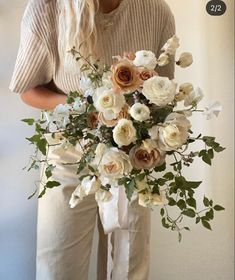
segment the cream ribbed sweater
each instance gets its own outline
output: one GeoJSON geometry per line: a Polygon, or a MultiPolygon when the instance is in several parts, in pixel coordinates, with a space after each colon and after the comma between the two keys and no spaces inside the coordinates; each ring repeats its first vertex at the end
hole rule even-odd
{"type": "MultiPolygon", "coordinates": [[[[30,0],[28,3],[23,15],[21,24],[20,43],[13,73],[10,83],[9,88],[12,92],[21,93],[31,88],[41,85],[45,85],[51,82],[57,91],[68,94],[70,90],[77,90],[79,82],[79,74],[69,74],[65,72],[59,61],[57,37],[58,7],[56,0],[30,0]]],[[[113,63],[112,56],[114,55],[123,54],[124,51],[151,50],[158,56],[161,52],[161,48],[168,38],[175,34],[175,22],[174,17],[167,3],[163,0],[122,0],[118,7],[114,10],[106,14],[99,12],[96,16],[98,39],[98,54],[103,62],[110,65],[113,63]]],[[[174,78],[174,61],[167,65],[156,70],[162,76],[167,76],[171,79],[174,78]]]]}

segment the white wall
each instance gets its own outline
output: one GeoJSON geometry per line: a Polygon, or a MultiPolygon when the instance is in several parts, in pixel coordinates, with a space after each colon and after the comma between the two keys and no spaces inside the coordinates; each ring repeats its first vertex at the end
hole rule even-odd
{"type": "MultiPolygon", "coordinates": [[[[201,117],[193,119],[194,126],[200,131],[215,135],[218,139],[227,149],[221,154],[216,156],[211,168],[202,164],[185,171],[187,177],[198,180],[199,176],[204,182],[197,196],[201,199],[204,193],[226,208],[226,211],[218,212],[212,225],[212,232],[192,223],[190,224],[191,232],[185,232],[181,244],[177,240],[177,234],[162,228],[157,208],[152,214],[152,237],[151,280],[233,280],[233,195],[233,112],[233,66],[234,62],[233,51],[233,13],[232,0],[227,1],[228,9],[226,14],[220,17],[212,17],[206,14],[205,9],[206,1],[174,0],[168,0],[176,19],[177,33],[181,40],[180,50],[193,52],[195,61],[191,67],[185,70],[177,68],[176,77],[179,82],[189,81],[203,88],[205,95],[202,105],[206,105],[211,100],[220,100],[223,106],[220,117],[207,122],[201,117]]],[[[19,120],[32,115],[36,116],[40,113],[33,108],[26,106],[17,95],[9,92],[8,86],[17,52],[19,40],[19,24],[26,0],[15,0],[12,6],[12,1],[0,0],[0,96],[1,100],[0,121],[0,221],[0,279],[9,280],[34,280],[35,267],[36,221],[37,202],[35,198],[27,201],[27,197],[34,189],[34,182],[38,177],[38,173],[27,173],[21,170],[27,163],[27,159],[31,153],[30,147],[24,138],[29,136],[33,131],[19,120]]],[[[90,280],[95,279],[95,256],[91,261],[90,280]]],[[[97,233],[94,242],[94,252],[97,241],[97,233]]]]}

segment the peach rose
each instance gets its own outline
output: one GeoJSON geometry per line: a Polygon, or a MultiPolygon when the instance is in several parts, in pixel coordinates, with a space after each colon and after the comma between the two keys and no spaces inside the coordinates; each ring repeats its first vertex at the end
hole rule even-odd
{"type": "Polygon", "coordinates": [[[158,76],[158,73],[154,70],[150,70],[144,67],[140,67],[138,68],[139,70],[139,76],[142,81],[142,83],[150,78],[154,76],[158,76]]]}
{"type": "Polygon", "coordinates": [[[101,111],[98,115],[98,119],[100,123],[108,127],[113,127],[117,124],[119,120],[123,118],[127,119],[129,118],[128,109],[129,111],[129,106],[127,105],[125,105],[119,114],[117,118],[110,120],[105,119],[104,115],[101,111]]]}
{"type": "Polygon", "coordinates": [[[134,65],[127,59],[122,59],[117,62],[111,66],[112,75],[111,76],[112,84],[113,82],[115,92],[119,93],[123,91],[123,92],[127,92],[134,91],[140,86],[141,82],[139,75],[138,68],[134,65]]]}
{"type": "Polygon", "coordinates": [[[128,59],[132,61],[134,60],[136,56],[135,57],[135,53],[131,52],[124,52],[123,56],[128,59]]]}
{"type": "Polygon", "coordinates": [[[164,164],[163,163],[165,159],[165,153],[161,152],[157,147],[155,142],[151,139],[147,139],[143,141],[143,143],[139,146],[134,146],[130,151],[129,155],[132,166],[136,169],[151,169],[162,164],[164,164]]]}

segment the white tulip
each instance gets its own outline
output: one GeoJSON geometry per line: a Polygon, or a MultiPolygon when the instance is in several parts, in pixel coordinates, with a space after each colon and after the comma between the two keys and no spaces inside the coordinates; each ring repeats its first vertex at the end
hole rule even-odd
{"type": "Polygon", "coordinates": [[[179,46],[179,38],[175,35],[173,36],[169,39],[167,41],[164,45],[161,50],[165,52],[167,54],[171,55],[175,55],[176,51],[176,50],[179,46]]]}
{"type": "Polygon", "coordinates": [[[157,61],[157,64],[160,66],[164,66],[168,64],[169,62],[169,58],[168,54],[164,52],[165,53],[162,53],[159,57],[157,61]]]}
{"type": "Polygon", "coordinates": [[[175,63],[178,65],[183,68],[185,68],[189,66],[193,63],[193,59],[192,54],[188,52],[185,52],[181,54],[179,60],[175,63]]]}
{"type": "Polygon", "coordinates": [[[189,93],[186,97],[184,101],[184,106],[189,107],[187,106],[192,106],[196,107],[198,103],[202,100],[203,96],[204,96],[202,91],[201,88],[197,87],[197,88],[189,93]]]}
{"type": "Polygon", "coordinates": [[[141,51],[137,51],[135,54],[135,59],[133,60],[133,64],[137,66],[141,66],[145,67],[150,70],[154,70],[157,64],[157,60],[155,55],[152,51],[142,50],[141,51]]]}

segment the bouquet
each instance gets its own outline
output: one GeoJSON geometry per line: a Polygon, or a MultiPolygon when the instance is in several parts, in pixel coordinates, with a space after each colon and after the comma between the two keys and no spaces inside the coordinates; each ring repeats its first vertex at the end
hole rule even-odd
{"type": "MultiPolygon", "coordinates": [[[[90,194],[94,194],[97,201],[109,201],[112,197],[111,188],[123,186],[129,201],[134,193],[138,195],[138,201],[141,206],[152,208],[159,205],[162,224],[165,228],[177,231],[180,241],[182,236],[182,230],[191,230],[186,226],[180,226],[184,217],[194,218],[196,223],[200,223],[206,228],[211,230],[210,222],[214,217],[214,211],[225,210],[222,206],[215,203],[204,195],[203,200],[204,209],[197,211],[198,202],[194,193],[203,181],[189,181],[183,174],[183,169],[191,165],[197,157],[210,166],[215,154],[221,152],[225,149],[211,136],[198,134],[194,135],[192,125],[189,119],[193,114],[202,113],[209,119],[213,116],[217,116],[221,110],[221,104],[217,101],[204,109],[199,109],[198,105],[203,97],[202,90],[189,83],[178,84],[173,80],[158,75],[156,67],[163,67],[175,58],[176,51],[179,46],[179,38],[175,35],[163,45],[161,56],[157,58],[153,52],[145,50],[113,56],[116,61],[111,66],[103,65],[98,58],[94,63],[87,57],[83,57],[75,47],[71,50],[75,60],[84,60],[81,70],[82,74],[78,90],[68,93],[66,104],[60,104],[53,110],[41,110],[41,119],[37,120],[31,118],[21,120],[30,125],[35,125],[35,134],[31,137],[26,139],[35,146],[35,153],[32,157],[28,170],[39,168],[39,163],[44,162],[47,181],[39,197],[45,195],[48,188],[59,187],[61,182],[50,180],[55,166],[47,161],[47,148],[56,143],[59,153],[66,149],[73,149],[78,146],[82,151],[81,156],[77,162],[64,164],[77,164],[77,175],[80,183],[72,194],[69,204],[71,208],[76,207],[84,197],[90,194]],[[201,150],[193,150],[190,145],[195,142],[203,143],[201,150]],[[177,217],[172,217],[168,208],[176,208],[174,213],[178,213],[177,217]],[[38,153],[44,156],[43,161],[38,158],[38,153]]],[[[186,68],[192,64],[193,58],[191,53],[183,52],[174,63],[181,68],[186,68]]],[[[29,198],[36,194],[37,190],[29,198]]]]}

